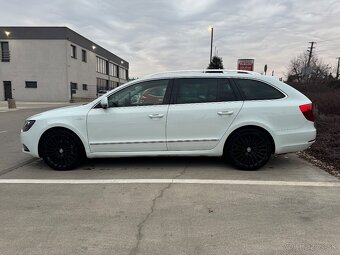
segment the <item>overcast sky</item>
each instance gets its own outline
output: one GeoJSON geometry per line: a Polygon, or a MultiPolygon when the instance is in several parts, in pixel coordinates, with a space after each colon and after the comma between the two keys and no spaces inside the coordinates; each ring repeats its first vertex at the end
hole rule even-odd
{"type": "Polygon", "coordinates": [[[214,26],[214,46],[223,60],[225,68],[236,69],[237,58],[255,58],[255,71],[262,72],[264,64],[268,64],[268,73],[275,69],[275,74],[279,77],[286,73],[290,59],[306,50],[310,41],[317,41],[316,48],[320,58],[334,67],[336,66],[336,57],[340,57],[340,0],[282,0],[278,1],[248,0],[231,1],[225,0],[144,0],[106,0],[102,1],[74,0],[53,0],[49,1],[27,0],[0,0],[1,7],[0,26],[66,26],[88,38],[121,57],[130,62],[130,77],[140,77],[146,74],[162,71],[184,69],[200,69],[208,66],[210,50],[210,37],[209,26],[214,26]]]}

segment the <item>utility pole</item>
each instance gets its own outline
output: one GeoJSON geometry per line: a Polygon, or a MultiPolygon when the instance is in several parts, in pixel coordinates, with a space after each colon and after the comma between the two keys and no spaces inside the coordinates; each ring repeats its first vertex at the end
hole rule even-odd
{"type": "Polygon", "coordinates": [[[310,62],[312,57],[313,49],[314,47],[315,49],[314,44],[316,44],[316,42],[312,41],[313,42],[308,42],[311,44],[309,50],[308,49],[309,55],[307,64],[307,68],[311,67],[310,66],[310,62]]]}
{"type": "Polygon", "coordinates": [[[310,53],[309,54],[306,66],[305,65],[304,71],[302,75],[303,76],[302,78],[304,79],[309,77],[310,71],[310,62],[312,58],[313,50],[315,48],[314,45],[316,42],[312,41],[313,42],[308,42],[311,44],[308,50],[306,51],[310,53]]]}
{"type": "Polygon", "coordinates": [[[340,76],[339,72],[340,66],[340,57],[337,58],[338,60],[337,70],[336,79],[339,79],[339,74],[340,76]]]}
{"type": "Polygon", "coordinates": [[[211,41],[210,56],[210,64],[212,61],[212,55],[213,41],[213,27],[210,28],[211,32],[211,41]]]}

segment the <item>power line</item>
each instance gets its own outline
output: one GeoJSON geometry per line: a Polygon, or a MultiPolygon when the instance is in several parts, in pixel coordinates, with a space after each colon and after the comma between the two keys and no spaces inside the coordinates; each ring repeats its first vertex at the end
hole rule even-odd
{"type": "Polygon", "coordinates": [[[317,51],[316,52],[317,54],[323,57],[334,58],[334,54],[332,53],[322,53],[324,52],[320,53],[317,51]]]}
{"type": "Polygon", "coordinates": [[[334,40],[335,41],[323,42],[317,42],[321,45],[327,47],[332,46],[339,45],[340,39],[336,41],[334,40]]]}
{"type": "MultiPolygon", "coordinates": [[[[328,53],[338,52],[339,48],[339,47],[334,46],[332,47],[326,47],[328,48],[321,47],[314,51],[317,53],[323,52],[328,53]]],[[[320,46],[319,44],[318,46],[320,46]]]]}
{"type": "Polygon", "coordinates": [[[331,39],[321,40],[316,41],[318,42],[325,42],[332,41],[340,39],[340,35],[339,37],[336,37],[331,39]]]}

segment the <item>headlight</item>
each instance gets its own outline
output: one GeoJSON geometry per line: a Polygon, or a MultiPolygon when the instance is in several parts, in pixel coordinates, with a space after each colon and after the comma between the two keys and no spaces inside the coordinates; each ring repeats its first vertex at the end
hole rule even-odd
{"type": "Polygon", "coordinates": [[[24,131],[22,132],[25,132],[29,130],[33,125],[35,122],[35,120],[26,120],[22,130],[24,131]]]}

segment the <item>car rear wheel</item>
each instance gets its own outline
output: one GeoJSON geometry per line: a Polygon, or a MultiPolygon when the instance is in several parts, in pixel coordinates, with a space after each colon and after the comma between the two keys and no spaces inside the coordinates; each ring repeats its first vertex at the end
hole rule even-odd
{"type": "Polygon", "coordinates": [[[271,155],[272,149],[272,145],[270,139],[266,133],[260,130],[252,129],[244,129],[234,134],[231,138],[228,144],[227,151],[227,155],[231,162],[236,168],[244,170],[256,170],[265,165],[268,161],[271,155]]]}
{"type": "Polygon", "coordinates": [[[57,131],[52,131],[46,135],[43,141],[42,148],[42,157],[46,164],[52,168],[56,170],[69,170],[73,169],[78,166],[81,161],[84,157],[84,153],[83,148],[81,142],[78,137],[71,133],[65,130],[55,130],[57,131]]]}

